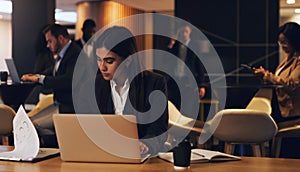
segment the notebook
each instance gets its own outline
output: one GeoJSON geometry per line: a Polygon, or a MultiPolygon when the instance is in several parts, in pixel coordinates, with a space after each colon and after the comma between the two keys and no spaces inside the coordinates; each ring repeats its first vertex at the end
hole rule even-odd
{"type": "Polygon", "coordinates": [[[141,156],[139,149],[138,132],[137,130],[136,119],[134,115],[102,115],[80,114],[54,114],[53,119],[60,151],[61,159],[65,161],[93,162],[126,163],[143,163],[150,155],[141,156]]]}
{"type": "Polygon", "coordinates": [[[25,82],[20,80],[20,77],[18,73],[14,62],[13,59],[5,59],[5,62],[7,66],[9,73],[9,74],[11,77],[13,83],[34,83],[29,81],[25,81],[25,82]]]}
{"type": "MultiPolygon", "coordinates": [[[[210,162],[219,162],[228,161],[241,160],[241,158],[240,157],[224,153],[217,151],[208,150],[202,149],[192,149],[191,151],[191,155],[190,159],[191,163],[195,163],[210,162]]],[[[158,157],[169,162],[174,163],[173,154],[173,152],[165,152],[167,153],[162,152],[158,154],[158,157]]]]}

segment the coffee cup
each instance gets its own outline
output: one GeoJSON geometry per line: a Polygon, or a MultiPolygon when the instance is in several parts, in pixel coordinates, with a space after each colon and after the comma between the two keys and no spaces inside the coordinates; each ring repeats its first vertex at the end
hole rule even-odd
{"type": "Polygon", "coordinates": [[[8,76],[8,72],[6,71],[0,71],[0,81],[3,82],[7,82],[8,76]]]}
{"type": "Polygon", "coordinates": [[[185,140],[183,141],[173,148],[173,152],[174,168],[177,169],[188,168],[190,167],[191,149],[191,145],[189,141],[187,140],[185,140]]]}

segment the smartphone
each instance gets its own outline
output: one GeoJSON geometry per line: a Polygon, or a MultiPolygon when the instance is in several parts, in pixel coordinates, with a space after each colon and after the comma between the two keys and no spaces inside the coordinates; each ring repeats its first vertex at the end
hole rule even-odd
{"type": "Polygon", "coordinates": [[[255,68],[247,64],[241,64],[241,67],[245,67],[243,68],[253,71],[255,68]]]}

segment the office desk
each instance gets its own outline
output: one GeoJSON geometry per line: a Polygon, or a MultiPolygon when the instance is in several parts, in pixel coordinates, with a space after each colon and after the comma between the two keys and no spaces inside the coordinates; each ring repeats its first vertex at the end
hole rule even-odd
{"type": "Polygon", "coordinates": [[[6,83],[1,83],[0,86],[0,96],[4,104],[11,106],[14,110],[16,110],[18,109],[20,105],[24,104],[25,101],[27,97],[32,90],[35,86],[37,84],[33,83],[13,83],[10,82],[6,83]]]}
{"type": "MultiPolygon", "coordinates": [[[[173,168],[173,164],[169,163],[157,158],[152,158],[143,164],[129,164],[89,163],[69,162],[65,162],[61,161],[59,157],[35,163],[21,162],[16,162],[0,161],[0,171],[23,172],[84,172],[110,172],[110,171],[114,172],[118,171],[127,172],[141,172],[164,171],[162,172],[178,171],[173,168]]],[[[237,172],[277,172],[299,172],[300,166],[300,159],[284,159],[266,158],[246,157],[242,157],[242,160],[238,161],[227,162],[211,163],[200,163],[191,165],[190,169],[180,171],[216,172],[220,171],[237,172]]]]}
{"type": "MultiPolygon", "coordinates": [[[[158,171],[169,172],[178,171],[173,168],[173,164],[157,158],[152,158],[142,164],[124,164],[102,163],[89,163],[69,162],[65,162],[61,161],[60,157],[54,158],[35,163],[22,162],[18,162],[0,161],[0,171],[21,172],[89,172],[114,172],[118,171],[127,172],[149,172],[158,171]]],[[[232,172],[283,172],[299,172],[300,166],[300,159],[288,159],[268,158],[246,157],[242,157],[242,160],[238,161],[223,162],[215,163],[205,163],[191,164],[190,169],[179,171],[185,171],[210,172],[221,172],[225,171],[232,172]]],[[[5,151],[8,147],[0,147],[0,151],[5,151]]]]}

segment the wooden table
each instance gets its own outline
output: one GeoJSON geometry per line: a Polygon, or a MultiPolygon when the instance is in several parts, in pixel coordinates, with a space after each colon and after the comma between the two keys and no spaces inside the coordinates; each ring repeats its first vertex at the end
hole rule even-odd
{"type": "MultiPolygon", "coordinates": [[[[69,162],[65,162],[61,161],[59,157],[35,163],[21,162],[16,162],[0,161],[0,171],[11,172],[78,172],[102,172],[110,172],[110,171],[114,172],[118,171],[127,172],[131,172],[136,171],[141,172],[164,171],[162,172],[177,171],[173,168],[173,164],[164,161],[157,158],[153,158],[149,160],[143,164],[129,164],[89,163],[69,162]]],[[[179,171],[217,172],[219,171],[238,172],[285,172],[283,171],[292,172],[299,172],[300,166],[300,159],[284,159],[266,158],[246,157],[242,157],[242,160],[238,161],[230,162],[206,163],[192,164],[190,169],[179,171]]]]}
{"type": "Polygon", "coordinates": [[[20,105],[23,105],[26,99],[32,90],[36,85],[35,83],[13,83],[9,82],[7,83],[0,83],[0,98],[4,103],[5,104],[11,107],[16,111],[17,111],[20,105]]]}
{"type": "MultiPolygon", "coordinates": [[[[54,158],[35,163],[22,162],[18,162],[0,161],[0,172],[110,172],[114,172],[118,171],[125,172],[150,172],[157,171],[170,172],[177,171],[173,168],[173,164],[162,160],[157,158],[152,158],[142,164],[125,164],[103,163],[93,163],[71,162],[63,162],[59,157],[54,158]]],[[[205,163],[191,164],[190,168],[186,170],[178,170],[180,171],[211,172],[279,172],[299,172],[300,168],[300,159],[290,159],[268,158],[246,157],[242,157],[242,160],[238,161],[223,162],[213,163],[205,163]]],[[[0,147],[0,151],[4,151],[8,148],[0,147]]]]}

